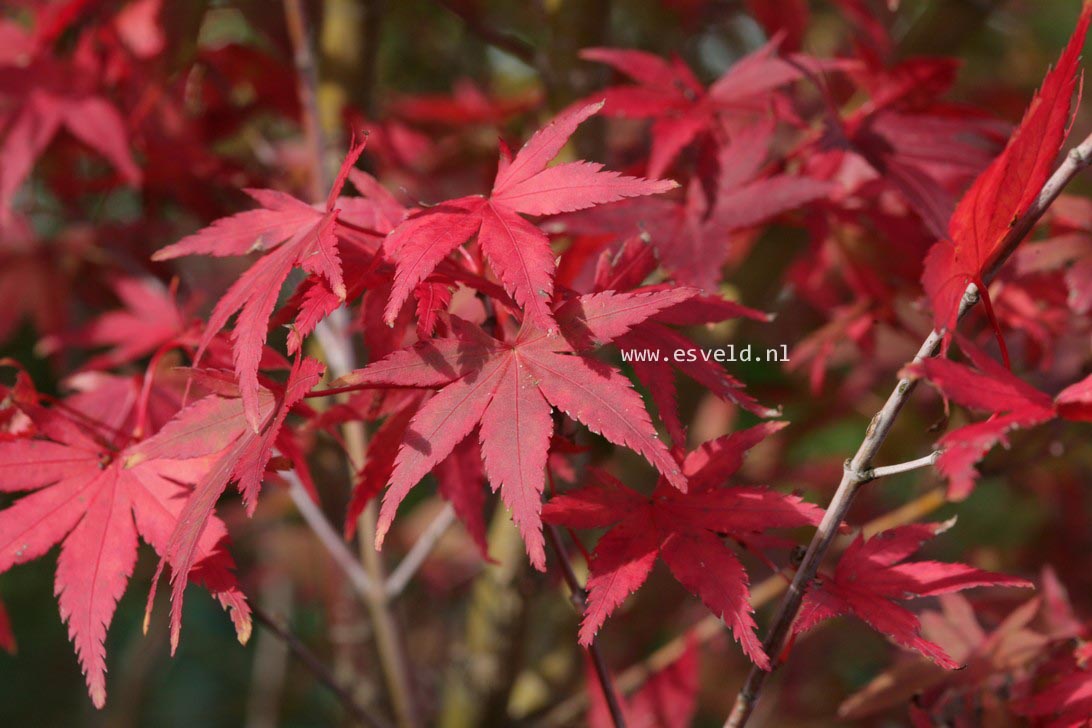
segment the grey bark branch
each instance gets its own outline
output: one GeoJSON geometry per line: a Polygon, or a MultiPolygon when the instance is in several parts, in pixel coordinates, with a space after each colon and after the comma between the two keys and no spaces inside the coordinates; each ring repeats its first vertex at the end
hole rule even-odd
{"type": "Polygon", "coordinates": [[[386,579],[386,599],[392,600],[398,597],[404,590],[427,558],[456,519],[454,508],[450,504],[446,504],[442,510],[426,528],[402,560],[386,579]]]}
{"type": "Polygon", "coordinates": [[[861,483],[870,482],[876,479],[933,466],[939,457],[942,451],[934,451],[928,455],[914,460],[887,466],[873,467],[856,474],[856,476],[861,483]]]}
{"type": "MultiPolygon", "coordinates": [[[[879,412],[873,417],[858,451],[846,466],[841,482],[774,617],[764,642],[765,651],[771,657],[771,671],[775,668],[805,594],[863,482],[859,476],[871,470],[871,463],[887,437],[899,413],[917,385],[917,379],[903,377],[898,383],[879,412]]],[[[987,283],[993,279],[1004,263],[1070,181],[1092,163],[1092,135],[1070,151],[1063,162],[1045,184],[1029,210],[1016,220],[1003,240],[997,255],[983,277],[987,283]]],[[[725,728],[743,728],[753,711],[769,672],[753,666],[725,724],[725,728]]],[[[936,355],[945,334],[943,330],[934,330],[924,341],[914,359],[915,363],[936,355]]],[[[959,309],[960,319],[979,301],[977,286],[970,284],[962,298],[959,309]]]]}
{"type": "Polygon", "coordinates": [[[365,602],[374,598],[381,590],[365,571],[355,556],[349,549],[342,537],[333,527],[305,489],[294,472],[284,473],[285,479],[289,481],[289,494],[301,516],[317,537],[334,562],[345,575],[353,589],[365,602]]]}

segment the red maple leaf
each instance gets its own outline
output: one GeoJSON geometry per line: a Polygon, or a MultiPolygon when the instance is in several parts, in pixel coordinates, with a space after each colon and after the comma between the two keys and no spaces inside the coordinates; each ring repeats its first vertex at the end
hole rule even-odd
{"type": "MultiPolygon", "coordinates": [[[[379,518],[376,543],[381,545],[399,504],[412,488],[478,426],[486,477],[511,512],[521,532],[533,566],[545,570],[545,555],[540,516],[547,455],[553,430],[552,409],[557,408],[610,441],[639,452],[679,489],[686,489],[686,480],[656,433],[639,395],[622,373],[594,359],[574,354],[563,336],[550,335],[526,322],[513,341],[502,341],[489,336],[477,326],[452,318],[452,333],[394,353],[333,383],[335,387],[405,386],[414,387],[443,387],[412,416],[397,454],[379,518]]],[[[648,307],[633,312],[638,319],[649,314],[648,307]]]]}
{"type": "Polygon", "coordinates": [[[1092,200],[1063,194],[1051,206],[1051,221],[1055,234],[1049,239],[1029,244],[1021,248],[1015,256],[1017,271],[1021,276],[1064,270],[1064,279],[1068,292],[1067,303],[1074,313],[1085,315],[1092,311],[1092,200]]]}
{"type": "Polygon", "coordinates": [[[664,199],[627,201],[601,208],[562,216],[550,222],[552,228],[587,235],[611,235],[624,240],[645,232],[663,265],[678,282],[711,290],[722,280],[722,269],[731,252],[733,234],[765,223],[804,204],[829,196],[835,188],[831,183],[808,177],[768,173],[763,170],[775,125],[763,123],[746,128],[718,149],[719,174],[716,183],[716,193],[711,206],[700,180],[693,177],[687,187],[685,201],[679,202],[664,199]]]}
{"type": "Polygon", "coordinates": [[[841,182],[847,194],[871,185],[896,189],[934,238],[944,236],[959,194],[992,160],[1008,132],[1000,123],[976,109],[937,100],[954,85],[959,65],[953,58],[908,58],[892,68],[867,68],[853,74],[870,98],[842,119],[833,109],[827,114],[824,132],[798,153],[811,175],[841,182]]]}
{"type": "Polygon", "coordinates": [[[152,260],[167,260],[188,255],[239,256],[255,251],[273,251],[259,259],[230,287],[214,308],[198,347],[196,359],[200,358],[215,336],[235,314],[239,314],[232,335],[234,346],[234,366],[247,419],[254,431],[260,430],[258,370],[272,314],[282,286],[295,266],[322,277],[339,301],[346,300],[346,290],[338,247],[338,197],[350,170],[363,151],[366,139],[354,144],[344,160],[324,207],[310,205],[282,192],[268,189],[246,191],[263,207],[217,220],[201,230],[155,253],[152,260]]]}
{"type": "Polygon", "coordinates": [[[1079,58],[1092,16],[1092,6],[1085,5],[1069,42],[1056,65],[1048,74],[1005,149],[975,181],[959,203],[949,223],[948,238],[937,242],[926,257],[922,283],[933,307],[936,328],[947,330],[945,345],[950,341],[962,295],[969,284],[976,284],[995,329],[1006,364],[1008,356],[1002,335],[996,323],[984,278],[1003,252],[1001,244],[1015,220],[1025,213],[1038,196],[1067,135],[1072,98],[1078,82],[1079,58]]]}
{"type": "Polygon", "coordinates": [[[1085,728],[1092,713],[1092,645],[1085,643],[1078,647],[1058,665],[1050,665],[1051,670],[1043,670],[1048,674],[1044,676],[1051,681],[1045,687],[1029,697],[1017,702],[1014,707],[1019,714],[1049,720],[1044,724],[1050,728],[1085,728]]]}
{"type": "MultiPolygon", "coordinates": [[[[348,539],[355,534],[359,517],[369,502],[382,492],[392,475],[401,443],[405,440],[412,420],[425,398],[419,393],[411,391],[408,402],[385,418],[369,441],[364,465],[358,473],[346,515],[344,530],[348,539]]],[[[480,456],[474,442],[477,438],[472,436],[464,438],[434,469],[439,493],[450,503],[478,547],[483,558],[487,558],[486,528],[482,513],[485,497],[485,477],[480,456]]]]}
{"type": "Polygon", "coordinates": [[[514,96],[494,98],[488,95],[470,79],[462,78],[455,81],[450,95],[430,94],[400,95],[389,103],[389,112],[394,116],[415,124],[464,127],[476,124],[500,125],[515,115],[534,109],[541,101],[540,94],[533,91],[514,96]]]}
{"type": "Polygon", "coordinates": [[[601,101],[565,112],[534,134],[514,157],[503,152],[492,191],[488,197],[476,195],[446,201],[415,214],[388,235],[383,250],[395,264],[394,282],[384,317],[390,325],[413,290],[431,274],[445,257],[477,233],[479,246],[507,290],[524,310],[527,318],[545,331],[554,327],[549,306],[553,294],[555,262],[546,234],[520,215],[541,216],[577,210],[630,197],[662,193],[677,186],[676,182],[629,177],[603,170],[600,164],[580,160],[548,167],[580,123],[603,108],[601,101]]]}
{"type": "MultiPolygon", "coordinates": [[[[9,106],[14,112],[0,111],[0,226],[10,222],[11,204],[15,194],[32,169],[36,161],[63,127],[74,137],[106,158],[128,184],[137,185],[141,179],[141,173],[130,153],[126,121],[115,105],[98,89],[103,72],[87,45],[91,34],[82,36],[72,59],[61,59],[44,52],[29,62],[18,54],[9,59],[0,54],[0,95],[14,101],[9,106]]],[[[21,32],[17,25],[7,24],[6,32],[17,37],[21,32]]],[[[27,38],[28,52],[36,45],[27,38]]]]}
{"type": "Polygon", "coordinates": [[[968,354],[976,369],[945,359],[929,358],[912,367],[910,371],[924,376],[948,398],[968,408],[991,413],[990,419],[953,430],[938,441],[937,446],[942,451],[937,461],[937,469],[949,479],[949,500],[963,500],[972,492],[978,473],[975,466],[989,450],[999,443],[1007,446],[1007,434],[1014,429],[1036,426],[1060,417],[1074,421],[1092,421],[1092,376],[1065,389],[1054,399],[1024,382],[968,342],[962,341],[961,348],[968,354]]]}
{"type": "Polygon", "coordinates": [[[562,333],[576,349],[590,349],[612,341],[620,350],[630,352],[628,359],[635,376],[650,392],[673,442],[685,443],[685,435],[677,413],[675,375],[676,368],[717,396],[761,417],[775,416],[778,412],[763,406],[745,392],[743,384],[729,374],[708,349],[700,350],[692,340],[670,326],[696,326],[742,317],[768,321],[767,315],[714,295],[698,295],[695,289],[651,286],[622,293],[607,290],[572,298],[559,307],[556,314],[562,333]],[[645,314],[639,321],[633,318],[641,310],[645,314]]]}
{"type": "Polygon", "coordinates": [[[76,331],[46,338],[40,345],[47,350],[58,350],[65,346],[109,347],[108,351],[94,356],[83,366],[87,369],[103,369],[134,361],[173,343],[190,342],[197,337],[190,332],[186,316],[176,301],[174,286],[169,289],[153,277],[132,278],[126,277],[113,280],[111,287],[124,307],[103,314],[76,331]]]}
{"type": "MultiPolygon", "coordinates": [[[[152,437],[130,448],[123,459],[126,470],[144,467],[145,463],[168,459],[185,463],[194,460],[212,459],[212,464],[195,483],[192,494],[186,502],[160,551],[161,559],[148,601],[149,611],[154,600],[158,578],[167,563],[171,566],[172,603],[171,614],[171,639],[172,653],[177,647],[181,626],[183,596],[187,579],[199,566],[200,545],[211,521],[216,503],[230,482],[236,482],[249,514],[253,513],[266,468],[273,455],[278,444],[288,412],[321,378],[324,367],[313,359],[297,359],[283,388],[276,391],[263,387],[257,392],[258,430],[250,426],[250,416],[235,386],[220,379],[218,392],[203,398],[185,408],[152,437]]],[[[206,382],[216,386],[218,381],[214,378],[206,382]]]]}
{"type": "MultiPolygon", "coordinates": [[[[1068,597],[1053,571],[1048,567],[1043,570],[1039,586],[1040,593],[1024,602],[998,621],[982,620],[971,601],[959,593],[941,595],[938,599],[940,609],[921,612],[922,636],[942,646],[951,657],[965,667],[957,671],[949,671],[925,658],[895,661],[888,670],[876,676],[867,686],[844,701],[838,711],[840,717],[851,722],[912,701],[927,714],[927,726],[946,721],[961,725],[976,725],[981,717],[982,705],[989,699],[998,682],[1022,681],[1033,663],[1038,662],[1054,643],[1079,637],[1084,627],[1074,616],[1068,597]]],[[[1017,686],[1013,693],[1024,692],[1017,686]]]]}
{"type": "Polygon", "coordinates": [[[964,564],[929,561],[905,562],[924,543],[950,526],[951,522],[903,526],[879,533],[867,540],[860,534],[841,557],[833,573],[821,575],[808,592],[793,627],[794,634],[803,633],[825,620],[844,615],[853,614],[901,646],[914,650],[947,669],[961,667],[941,647],[923,638],[917,616],[895,602],[956,592],[980,586],[1032,587],[1031,581],[982,570],[964,564]]]}
{"type": "Polygon", "coordinates": [[[699,139],[719,131],[726,116],[741,113],[765,113],[771,104],[771,91],[800,79],[809,71],[814,72],[843,65],[838,62],[826,62],[801,54],[792,54],[786,58],[778,56],[780,38],[775,38],[735,63],[707,89],[701,83],[681,59],[674,57],[669,61],[643,51],[607,48],[588,48],[580,52],[581,58],[606,64],[633,79],[637,84],[608,87],[597,94],[605,98],[605,115],[653,120],[648,170],[651,176],[658,177],[665,173],[682,150],[699,139]]]}
{"type": "Polygon", "coordinates": [[[798,498],[759,487],[720,487],[740,466],[743,453],[785,423],[767,423],[711,441],[688,455],[681,466],[691,485],[685,494],[660,482],[651,496],[640,495],[604,472],[595,471],[595,484],[551,498],[542,511],[543,521],[573,528],[610,528],[599,540],[591,561],[587,605],[580,631],[580,644],[588,645],[609,616],[646,581],[658,556],[662,559],[677,580],[727,623],[749,658],[764,669],[770,664],[755,633],[755,624],[749,602],[748,575],[735,554],[723,542],[724,535],[744,543],[768,541],[765,530],[819,523],[823,510],[798,498]]]}
{"type": "MultiPolygon", "coordinates": [[[[137,559],[138,534],[162,556],[166,556],[171,533],[180,522],[191,485],[200,481],[213,466],[212,459],[177,460],[170,454],[149,459],[131,468],[122,463],[134,454],[134,447],[118,448],[124,438],[109,436],[120,431],[113,424],[127,419],[132,409],[116,396],[104,398],[76,396],[65,401],[66,411],[74,411],[96,428],[91,430],[33,402],[21,406],[37,428],[37,437],[0,443],[0,493],[30,492],[0,513],[0,572],[43,555],[56,544],[61,545],[56,574],[56,592],[61,613],[83,669],[92,701],[100,709],[106,700],[104,638],[137,559]]],[[[250,610],[232,575],[234,564],[224,547],[227,535],[224,525],[210,514],[193,547],[191,580],[204,584],[232,614],[240,641],[245,642],[251,631],[250,610]]],[[[137,402],[138,380],[128,404],[137,402]]]]}

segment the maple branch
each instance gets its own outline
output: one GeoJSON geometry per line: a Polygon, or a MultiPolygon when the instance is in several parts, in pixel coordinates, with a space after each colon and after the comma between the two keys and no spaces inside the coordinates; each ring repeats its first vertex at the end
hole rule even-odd
{"type": "MultiPolygon", "coordinates": [[[[573,605],[581,615],[585,613],[587,594],[575,572],[556,526],[551,524],[544,527],[545,534],[558,559],[564,579],[570,590],[573,605]]],[[[596,636],[588,648],[595,672],[610,712],[615,728],[625,728],[625,720],[618,696],[596,636]]]]}
{"type": "MultiPolygon", "coordinates": [[[[286,680],[289,652],[287,644],[271,631],[258,631],[255,636],[249,692],[247,697],[245,726],[249,728],[259,726],[270,726],[276,724],[286,680]]],[[[292,582],[282,573],[273,571],[268,578],[263,578],[257,598],[264,612],[279,614],[283,624],[291,623],[294,607],[292,582]]],[[[265,555],[259,552],[259,560],[265,555]]]]}
{"type": "MultiPolygon", "coordinates": [[[[889,434],[900,411],[914,390],[918,380],[911,377],[902,377],[878,413],[874,416],[854,457],[846,464],[840,484],[775,615],[763,644],[772,664],[769,672],[753,666],[725,724],[725,728],[743,728],[753,711],[767,676],[775,669],[807,590],[815,576],[857,493],[864,482],[860,476],[870,470],[872,461],[889,434]]],[[[1092,164],[1092,134],[1069,153],[1045,184],[1029,209],[1014,222],[999,246],[999,254],[983,278],[988,284],[1065,187],[1078,173],[1092,164]]],[[[912,362],[916,363],[936,355],[945,336],[945,330],[933,330],[926,338],[912,362]]],[[[979,300],[978,288],[973,283],[967,287],[960,303],[957,321],[962,319],[979,300]]]]}
{"type": "MultiPolygon", "coordinates": [[[[329,184],[325,161],[325,142],[318,103],[318,79],[307,18],[300,0],[283,0],[287,24],[296,67],[304,130],[312,150],[313,203],[321,201],[329,184]]],[[[416,728],[419,722],[412,692],[408,663],[396,623],[383,588],[374,588],[364,596],[373,625],[377,652],[398,725],[404,728],[416,728]]],[[[315,334],[331,372],[339,377],[356,368],[356,357],[349,331],[348,311],[342,306],[316,325],[315,334]]],[[[378,510],[372,501],[359,518],[360,558],[372,584],[386,584],[384,565],[373,544],[378,510]]],[[[349,421],[342,426],[349,472],[356,473],[363,464],[367,447],[367,437],[362,421],[349,421]]]]}
{"type": "Polygon", "coordinates": [[[445,505],[443,509],[425,529],[411,548],[387,578],[385,593],[388,600],[396,599],[404,590],[413,577],[456,519],[454,508],[449,504],[445,505]]]}
{"type": "Polygon", "coordinates": [[[330,671],[298,637],[256,603],[252,603],[252,612],[255,620],[284,642],[288,648],[311,674],[332,692],[356,723],[374,728],[389,728],[386,722],[371,714],[358,704],[346,688],[342,686],[330,671]]]}
{"type": "MultiPolygon", "coordinates": [[[[409,675],[409,664],[404,651],[396,621],[390,610],[385,586],[366,596],[366,603],[375,629],[376,645],[388,689],[400,726],[410,728],[419,725],[409,675]]],[[[356,358],[348,332],[348,317],[346,309],[340,307],[316,327],[315,334],[322,348],[331,372],[336,377],[344,376],[356,368],[356,358]]],[[[358,521],[359,546],[360,558],[372,582],[385,585],[387,580],[381,557],[374,545],[377,519],[376,500],[372,500],[365,508],[358,521]]],[[[366,459],[367,440],[362,421],[349,421],[341,427],[346,449],[349,473],[357,473],[366,459]]]]}
{"type": "Polygon", "coordinates": [[[880,478],[933,466],[941,454],[939,450],[921,458],[893,465],[869,468],[855,475],[861,483],[869,482],[880,478]]]}
{"type": "Polygon", "coordinates": [[[284,478],[289,481],[289,494],[301,516],[337,565],[346,576],[353,589],[366,603],[382,592],[381,588],[365,571],[355,556],[351,553],[340,535],[329,522],[300,481],[298,475],[291,471],[283,474],[284,478]]]}
{"type": "MultiPolygon", "coordinates": [[[[627,668],[616,676],[614,683],[619,693],[623,695],[632,693],[653,676],[668,667],[681,657],[689,643],[703,644],[724,634],[723,623],[716,615],[709,614],[640,661],[627,668]]],[[[938,486],[898,508],[868,522],[861,529],[865,536],[917,521],[947,503],[944,488],[938,486]]],[[[530,725],[570,725],[588,707],[589,697],[585,689],[554,705],[530,725]]],[[[778,572],[751,587],[749,603],[756,609],[765,605],[784,592],[788,584],[784,573],[778,572]]]]}
{"type": "Polygon", "coordinates": [[[314,202],[324,199],[326,189],[325,168],[326,145],[318,105],[318,76],[307,19],[301,0],[283,0],[287,29],[293,52],[293,59],[298,79],[297,90],[302,110],[301,121],[305,138],[310,149],[314,164],[312,171],[310,196],[314,202]]]}
{"type": "Polygon", "coordinates": [[[543,66],[541,57],[534,47],[522,39],[512,34],[494,28],[487,23],[474,11],[456,0],[436,0],[438,4],[460,19],[470,31],[479,37],[486,43],[508,54],[513,56],[532,68],[540,70],[543,66]]]}

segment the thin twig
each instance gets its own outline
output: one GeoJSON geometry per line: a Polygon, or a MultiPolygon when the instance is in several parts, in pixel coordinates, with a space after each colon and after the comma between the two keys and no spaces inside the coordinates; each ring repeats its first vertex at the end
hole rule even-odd
{"type": "Polygon", "coordinates": [[[356,702],[348,690],[340,684],[322,661],[317,658],[303,642],[277,619],[266,613],[258,604],[252,604],[252,612],[256,621],[282,640],[289,649],[312,675],[335,695],[346,711],[357,723],[375,728],[388,728],[386,721],[370,714],[356,702]]]}
{"type": "MultiPolygon", "coordinates": [[[[870,469],[872,460],[887,437],[899,413],[916,386],[916,379],[902,378],[872,421],[857,452],[844,470],[842,480],[816,532],[788,590],[777,611],[764,642],[764,649],[771,659],[770,672],[753,666],[725,724],[725,728],[742,728],[753,711],[766,677],[775,668],[805,594],[862,484],[859,476],[870,469]]],[[[1064,161],[1046,183],[1029,209],[1012,226],[999,247],[1000,252],[983,278],[988,283],[1069,182],[1092,162],[1092,134],[1067,155],[1064,161]]],[[[925,340],[914,359],[915,363],[936,355],[944,336],[944,331],[934,330],[925,340]]],[[[977,287],[971,284],[960,301],[959,315],[960,320],[979,300],[977,287]]]]}
{"type": "MultiPolygon", "coordinates": [[[[381,556],[374,546],[377,517],[376,501],[372,500],[364,510],[358,521],[359,546],[360,558],[372,582],[383,586],[367,598],[367,606],[373,623],[377,649],[387,688],[396,713],[399,726],[403,728],[415,728],[419,723],[410,679],[409,664],[401,639],[398,626],[386,595],[386,576],[381,556]]],[[[356,368],[356,356],[349,338],[347,310],[339,308],[316,327],[316,337],[322,347],[333,377],[341,377],[356,368]]],[[[349,472],[356,473],[364,464],[367,446],[366,435],[362,422],[350,421],[342,425],[342,435],[345,443],[349,472]]]]}
{"type": "Polygon", "coordinates": [[[914,460],[892,465],[869,468],[857,475],[859,482],[863,483],[872,481],[880,478],[933,466],[942,452],[935,451],[928,455],[914,460]]]}
{"type": "MultiPolygon", "coordinates": [[[[558,559],[564,579],[570,589],[572,602],[579,614],[585,614],[587,594],[575,572],[556,526],[546,525],[544,531],[558,559]]],[[[596,675],[609,709],[615,728],[625,728],[625,718],[605,660],[596,637],[588,648],[596,675]]]]}
{"type": "MultiPolygon", "coordinates": [[[[273,728],[277,725],[286,678],[289,652],[287,643],[271,631],[258,631],[255,639],[249,692],[247,700],[245,728],[273,728]]],[[[263,612],[280,615],[284,623],[291,623],[294,604],[292,583],[285,575],[274,571],[271,578],[264,579],[258,598],[263,612]]]]}
{"type": "Polygon", "coordinates": [[[396,599],[405,589],[410,581],[424,563],[426,559],[456,519],[454,508],[450,504],[446,504],[441,511],[425,529],[411,548],[388,577],[386,583],[386,596],[388,600],[396,599]]]}
{"type": "Polygon", "coordinates": [[[297,91],[302,110],[301,123],[313,160],[317,160],[312,170],[310,195],[313,201],[321,201],[326,195],[325,160],[327,146],[322,127],[317,98],[318,76],[307,19],[301,0],[283,0],[287,30],[293,51],[293,58],[297,76],[297,91]]]}
{"type": "MultiPolygon", "coordinates": [[[[630,666],[615,677],[614,684],[619,694],[625,695],[634,692],[649,679],[678,660],[691,643],[703,644],[724,634],[723,622],[711,613],[638,662],[630,666]]],[[[916,521],[938,509],[947,502],[944,488],[937,487],[927,492],[900,507],[865,524],[861,529],[866,536],[916,521]]],[[[533,726],[570,725],[588,707],[589,697],[585,689],[554,705],[538,719],[531,722],[533,726]]],[[[779,571],[750,588],[750,605],[756,609],[770,602],[786,590],[788,582],[785,575],[779,571]]]]}
{"type": "Polygon", "coordinates": [[[527,65],[533,68],[539,68],[541,59],[535,48],[519,37],[492,27],[481,18],[477,12],[466,7],[456,0],[436,0],[438,4],[462,20],[469,30],[479,37],[486,43],[520,60],[527,65]]]}
{"type": "MultiPolygon", "coordinates": [[[[321,201],[329,184],[325,161],[326,144],[322,132],[321,116],[317,101],[318,78],[314,61],[313,42],[307,17],[300,0],[284,0],[286,20],[293,48],[303,115],[303,127],[312,148],[313,179],[317,181],[312,190],[313,202],[321,201]]],[[[398,725],[402,728],[416,728],[419,724],[408,663],[397,625],[386,598],[385,587],[369,591],[366,602],[373,625],[377,651],[389,696],[395,712],[398,725]]],[[[342,306],[317,325],[316,335],[332,374],[338,378],[356,368],[356,357],[349,331],[347,310],[342,306]]],[[[360,518],[358,529],[360,536],[360,557],[371,583],[382,586],[386,581],[383,563],[373,544],[377,512],[374,502],[366,507],[360,518]]],[[[342,425],[342,435],[345,443],[349,472],[356,473],[363,464],[367,447],[366,432],[362,422],[352,421],[342,425]]]]}
{"type": "Polygon", "coordinates": [[[381,588],[365,571],[355,556],[351,553],[344,540],[329,522],[300,481],[296,473],[291,471],[283,474],[285,479],[289,481],[289,494],[301,516],[339,568],[344,573],[353,589],[366,603],[382,592],[381,588]]]}

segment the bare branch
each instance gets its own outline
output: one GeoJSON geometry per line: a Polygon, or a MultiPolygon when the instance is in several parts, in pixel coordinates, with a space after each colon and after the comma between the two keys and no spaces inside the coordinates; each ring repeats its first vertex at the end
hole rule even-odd
{"type": "MultiPolygon", "coordinates": [[[[581,615],[585,611],[587,594],[575,572],[556,526],[546,524],[544,531],[558,559],[565,580],[571,592],[571,601],[581,615]]],[[[609,709],[615,728],[625,728],[625,720],[618,697],[596,636],[588,648],[598,680],[609,709]]]]}
{"type": "MultiPolygon", "coordinates": [[[[870,470],[872,461],[887,437],[899,413],[916,386],[917,380],[902,377],[881,409],[873,418],[857,452],[845,469],[842,480],[776,613],[764,642],[764,649],[772,659],[771,670],[776,668],[776,660],[782,652],[805,594],[863,482],[859,475],[870,470]]],[[[1077,174],[1092,163],[1092,134],[1078,146],[1074,148],[1047,182],[1029,209],[1012,226],[1000,246],[1001,253],[983,278],[988,283],[1065,187],[1077,174]]],[[[753,710],[769,672],[753,666],[725,724],[725,728],[743,728],[753,710]]],[[[924,341],[913,361],[918,362],[936,355],[944,336],[944,331],[934,330],[924,341]]],[[[960,320],[979,300],[978,290],[972,283],[962,298],[959,310],[960,320]]]]}
{"type": "Polygon", "coordinates": [[[935,451],[930,454],[921,458],[893,465],[869,468],[855,475],[861,483],[870,482],[880,478],[933,466],[939,457],[942,451],[935,451]]]}
{"type": "Polygon", "coordinates": [[[403,592],[410,581],[456,519],[454,508],[450,504],[446,504],[443,509],[426,528],[402,560],[389,576],[386,582],[386,599],[391,600],[395,599],[403,592]]]}
{"type": "MultiPolygon", "coordinates": [[[[312,151],[312,202],[320,202],[325,195],[330,177],[326,168],[326,146],[318,100],[318,77],[314,59],[313,39],[302,0],[283,0],[287,27],[292,45],[305,133],[312,151]]],[[[419,724],[408,661],[396,621],[390,611],[384,588],[368,589],[365,599],[374,628],[375,642],[387,688],[400,728],[416,728],[419,724]]],[[[343,305],[316,326],[316,335],[331,372],[340,376],[356,368],[356,358],[348,328],[348,312],[343,305]]],[[[360,536],[360,559],[372,585],[385,584],[384,564],[373,544],[377,512],[374,501],[361,514],[358,529],[360,536]]],[[[363,463],[367,447],[367,436],[362,422],[352,421],[342,425],[349,473],[355,474],[363,463]]]]}
{"type": "Polygon", "coordinates": [[[355,723],[373,728],[388,728],[386,721],[370,714],[356,702],[347,689],[341,685],[326,666],[307,647],[301,640],[277,619],[266,613],[258,604],[253,604],[252,609],[255,620],[284,642],[288,648],[308,671],[334,694],[355,723]]]}
{"type": "Polygon", "coordinates": [[[289,482],[289,493],[301,516],[315,534],[334,562],[345,575],[356,593],[366,602],[374,598],[380,591],[379,587],[364,570],[355,556],[351,553],[344,540],[329,522],[303,486],[295,472],[288,472],[283,475],[289,482]]]}

